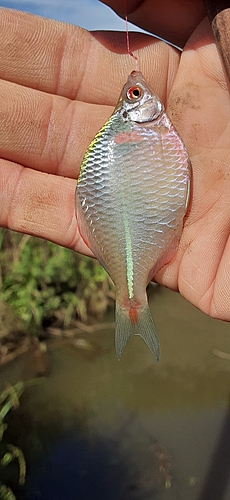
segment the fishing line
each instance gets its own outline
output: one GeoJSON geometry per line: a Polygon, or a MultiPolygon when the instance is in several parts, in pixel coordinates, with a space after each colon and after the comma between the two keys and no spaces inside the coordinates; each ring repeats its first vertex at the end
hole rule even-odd
{"type": "Polygon", "coordinates": [[[126,38],[127,52],[135,61],[135,68],[137,72],[139,68],[138,62],[138,59],[133,53],[131,50],[130,45],[129,31],[128,26],[127,6],[127,4],[126,0],[124,0],[125,13],[126,29],[126,38]]]}

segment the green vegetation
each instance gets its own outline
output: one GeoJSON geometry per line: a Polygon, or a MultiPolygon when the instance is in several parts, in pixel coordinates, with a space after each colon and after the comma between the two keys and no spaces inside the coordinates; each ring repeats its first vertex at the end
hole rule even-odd
{"type": "MultiPolygon", "coordinates": [[[[111,300],[112,290],[111,281],[104,269],[95,260],[84,257],[76,253],[43,240],[5,230],[0,228],[0,364],[14,358],[28,349],[27,364],[30,357],[33,364],[32,371],[40,377],[25,381],[18,381],[14,386],[8,385],[0,388],[0,473],[10,476],[10,467],[14,467],[18,476],[18,487],[23,486],[26,478],[26,463],[23,451],[18,443],[7,435],[8,416],[11,411],[18,408],[20,398],[26,388],[44,380],[40,375],[45,373],[46,367],[46,355],[44,365],[43,356],[43,350],[47,343],[38,341],[44,338],[44,328],[54,325],[60,331],[71,326],[75,327],[79,320],[85,322],[89,316],[102,316],[111,300]],[[29,336],[37,337],[30,340],[29,336]]],[[[4,479],[2,474],[0,478],[0,500],[16,500],[13,484],[4,479]]],[[[24,373],[29,368],[22,368],[24,373]]]]}
{"type": "Polygon", "coordinates": [[[98,316],[105,312],[108,305],[112,287],[111,282],[107,274],[97,261],[80,255],[74,252],[40,239],[0,229],[0,304],[1,322],[4,321],[4,311],[8,311],[6,315],[14,316],[14,323],[22,325],[24,330],[36,335],[45,321],[58,321],[62,327],[67,327],[76,316],[83,321],[87,320],[88,314],[98,316]]]}
{"type": "MultiPolygon", "coordinates": [[[[0,392],[0,445],[3,438],[4,433],[8,427],[4,420],[12,409],[16,409],[20,406],[19,401],[20,398],[26,388],[42,382],[42,378],[38,378],[25,382],[19,381],[13,386],[8,384],[6,388],[0,392]]],[[[5,467],[11,463],[11,462],[16,461],[18,470],[18,484],[23,486],[25,482],[26,472],[26,464],[24,455],[22,450],[15,445],[6,443],[7,450],[0,459],[0,468],[5,467]]],[[[16,498],[11,489],[11,488],[0,482],[0,500],[16,500],[16,498]]]]}

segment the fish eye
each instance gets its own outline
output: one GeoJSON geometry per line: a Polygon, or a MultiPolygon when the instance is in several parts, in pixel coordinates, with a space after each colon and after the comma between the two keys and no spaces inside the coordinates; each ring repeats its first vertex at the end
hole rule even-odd
{"type": "Polygon", "coordinates": [[[139,99],[142,95],[142,89],[140,87],[136,86],[132,86],[127,90],[127,94],[126,94],[128,99],[132,101],[135,100],[139,99]]]}

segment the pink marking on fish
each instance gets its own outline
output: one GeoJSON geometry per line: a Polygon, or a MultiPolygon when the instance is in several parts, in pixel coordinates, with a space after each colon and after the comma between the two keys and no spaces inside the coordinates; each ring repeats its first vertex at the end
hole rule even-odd
{"type": "Polygon", "coordinates": [[[130,143],[137,142],[141,142],[143,139],[137,131],[132,131],[128,132],[122,132],[116,135],[114,139],[115,144],[130,143]]]}
{"type": "Polygon", "coordinates": [[[129,310],[129,317],[132,324],[137,324],[138,320],[138,318],[137,309],[133,307],[132,306],[129,310]]]}

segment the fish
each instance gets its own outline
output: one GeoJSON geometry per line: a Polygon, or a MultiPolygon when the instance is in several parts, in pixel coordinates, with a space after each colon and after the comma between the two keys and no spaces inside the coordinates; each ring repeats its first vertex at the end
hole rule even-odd
{"type": "Polygon", "coordinates": [[[123,87],[117,104],[112,114],[92,140],[82,160],[76,190],[76,214],[78,226],[81,237],[113,280],[116,294],[115,321],[115,345],[117,357],[120,361],[122,352],[130,337],[134,335],[140,335],[157,359],[160,359],[160,344],[158,334],[149,308],[146,290],[148,284],[165,264],[171,261],[177,250],[188,205],[190,180],[190,161],[184,144],[167,115],[163,104],[159,98],[151,89],[141,72],[132,71],[123,87]]]}

